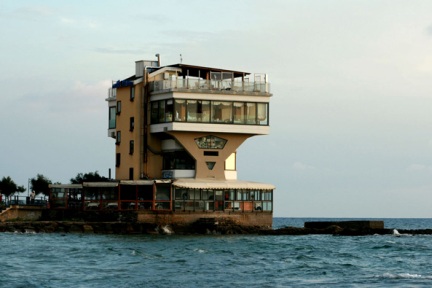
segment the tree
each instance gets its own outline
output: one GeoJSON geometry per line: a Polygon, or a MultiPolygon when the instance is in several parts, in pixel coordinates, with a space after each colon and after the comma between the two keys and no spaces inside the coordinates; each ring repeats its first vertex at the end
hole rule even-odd
{"type": "Polygon", "coordinates": [[[50,180],[41,174],[37,174],[36,178],[33,178],[29,181],[31,181],[31,186],[33,191],[34,190],[36,194],[42,193],[45,195],[49,195],[49,185],[52,184],[51,180],[50,180]]]}
{"type": "Polygon", "coordinates": [[[13,180],[12,181],[11,177],[7,176],[8,177],[3,177],[1,181],[0,182],[0,193],[6,195],[4,196],[8,197],[12,195],[17,192],[23,192],[27,190],[23,187],[25,186],[17,186],[13,180]]]}
{"type": "Polygon", "coordinates": [[[71,184],[81,184],[84,182],[102,182],[111,181],[107,178],[99,175],[98,171],[94,171],[96,172],[91,172],[83,174],[84,173],[78,173],[76,177],[70,179],[71,184]]]}

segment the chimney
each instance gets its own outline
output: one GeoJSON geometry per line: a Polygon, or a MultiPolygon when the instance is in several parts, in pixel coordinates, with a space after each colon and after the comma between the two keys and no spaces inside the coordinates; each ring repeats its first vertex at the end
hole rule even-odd
{"type": "Polygon", "coordinates": [[[143,76],[144,66],[144,60],[138,60],[140,61],[135,61],[136,65],[136,69],[135,76],[137,77],[141,77],[143,76]]]}

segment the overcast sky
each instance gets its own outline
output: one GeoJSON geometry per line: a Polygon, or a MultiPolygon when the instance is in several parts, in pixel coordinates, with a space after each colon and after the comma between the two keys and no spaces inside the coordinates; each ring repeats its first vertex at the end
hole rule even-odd
{"type": "Polygon", "coordinates": [[[161,55],[162,65],[179,63],[182,53],[183,63],[268,74],[273,95],[270,106],[271,135],[251,137],[238,149],[238,179],[276,184],[274,212],[275,217],[432,217],[432,1],[367,0],[313,1],[223,1],[37,1],[1,0],[0,5],[0,108],[0,177],[9,176],[19,185],[27,186],[27,180],[41,173],[54,182],[67,183],[80,172],[97,172],[107,177],[109,167],[114,171],[115,149],[114,140],[107,137],[108,119],[107,92],[112,80],[124,79],[134,74],[136,60],[152,60],[157,52],[161,55]]]}

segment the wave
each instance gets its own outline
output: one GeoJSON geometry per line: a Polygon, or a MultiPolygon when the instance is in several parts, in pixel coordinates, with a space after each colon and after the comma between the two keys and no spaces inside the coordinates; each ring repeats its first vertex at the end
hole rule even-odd
{"type": "Polygon", "coordinates": [[[432,276],[424,276],[420,274],[402,273],[396,273],[398,274],[390,273],[385,273],[379,278],[394,279],[428,279],[432,280],[432,276]]]}

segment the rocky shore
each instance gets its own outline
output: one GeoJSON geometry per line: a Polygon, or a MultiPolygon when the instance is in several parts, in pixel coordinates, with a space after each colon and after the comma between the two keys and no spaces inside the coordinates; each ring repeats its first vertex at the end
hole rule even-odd
{"type": "Polygon", "coordinates": [[[204,235],[215,234],[219,235],[242,234],[275,235],[303,235],[324,234],[338,236],[394,235],[432,235],[432,229],[421,229],[415,230],[395,229],[373,228],[357,227],[353,226],[341,227],[342,225],[332,225],[321,228],[293,227],[285,227],[277,229],[267,229],[260,227],[245,227],[229,221],[219,222],[198,221],[190,225],[185,226],[175,225],[159,225],[144,223],[120,222],[93,222],[71,221],[14,221],[0,223],[0,232],[25,233],[85,233],[108,234],[155,234],[204,235]]]}

